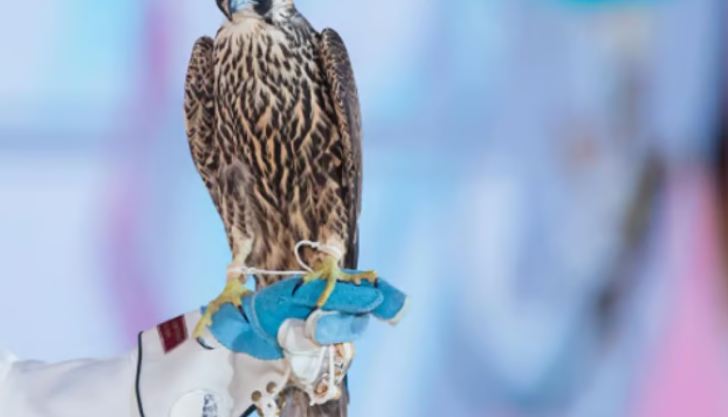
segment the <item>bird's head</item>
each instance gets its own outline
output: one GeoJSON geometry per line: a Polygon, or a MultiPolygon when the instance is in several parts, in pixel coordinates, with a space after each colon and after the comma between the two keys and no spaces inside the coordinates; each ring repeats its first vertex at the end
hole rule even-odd
{"type": "Polygon", "coordinates": [[[273,10],[280,7],[292,5],[293,0],[216,0],[218,6],[225,16],[232,21],[232,17],[236,12],[248,9],[262,16],[266,16],[273,10]]]}

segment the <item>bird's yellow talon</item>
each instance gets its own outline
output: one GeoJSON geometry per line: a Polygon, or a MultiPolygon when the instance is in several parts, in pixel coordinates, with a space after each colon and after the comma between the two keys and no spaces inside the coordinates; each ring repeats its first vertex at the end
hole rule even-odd
{"type": "Polygon", "coordinates": [[[203,336],[205,329],[213,324],[212,318],[220,309],[224,304],[231,304],[237,307],[241,307],[243,296],[251,291],[245,287],[237,278],[229,279],[222,293],[209,303],[204,313],[196,325],[192,335],[193,339],[199,339],[203,336]]]}
{"type": "Polygon", "coordinates": [[[204,330],[212,324],[211,316],[207,314],[207,313],[210,310],[208,309],[200,320],[198,321],[192,334],[192,339],[199,339],[204,335],[204,330]]]}
{"type": "Polygon", "coordinates": [[[377,274],[373,271],[368,271],[360,273],[350,275],[343,273],[344,275],[338,279],[341,281],[346,281],[351,282],[357,286],[361,285],[363,281],[369,281],[372,285],[376,284],[377,274]]]}
{"type": "Polygon", "coordinates": [[[317,274],[311,273],[310,273],[303,276],[302,280],[304,284],[307,284],[321,278],[317,274]]]}
{"type": "Polygon", "coordinates": [[[303,277],[303,283],[309,283],[318,279],[326,280],[326,285],[316,304],[318,308],[322,308],[326,304],[338,281],[352,283],[358,286],[365,280],[371,282],[372,284],[376,283],[377,276],[374,271],[369,271],[352,274],[342,271],[337,264],[337,260],[333,257],[328,257],[318,264],[316,269],[303,277]]]}

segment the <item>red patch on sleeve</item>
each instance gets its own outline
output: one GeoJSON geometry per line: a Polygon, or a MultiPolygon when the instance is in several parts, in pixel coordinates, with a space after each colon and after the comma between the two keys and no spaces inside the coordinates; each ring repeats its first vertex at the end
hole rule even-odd
{"type": "Polygon", "coordinates": [[[186,340],[188,336],[187,331],[185,317],[183,316],[179,316],[157,326],[158,333],[160,337],[165,354],[168,353],[177,347],[186,340]]]}

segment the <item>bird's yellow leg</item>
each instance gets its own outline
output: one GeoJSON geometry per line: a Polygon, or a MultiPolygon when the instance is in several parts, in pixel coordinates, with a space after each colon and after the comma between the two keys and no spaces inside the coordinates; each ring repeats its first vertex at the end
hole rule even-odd
{"type": "Polygon", "coordinates": [[[368,281],[373,284],[376,283],[377,276],[374,271],[367,271],[354,274],[347,273],[339,268],[337,259],[332,256],[327,256],[314,270],[303,277],[303,282],[308,283],[318,279],[326,280],[326,285],[317,302],[317,307],[322,308],[331,295],[338,281],[345,282],[350,282],[356,285],[360,285],[362,281],[368,281]]]}
{"type": "Polygon", "coordinates": [[[238,277],[230,276],[227,280],[224,290],[221,294],[208,304],[204,313],[194,329],[193,338],[198,339],[202,337],[206,328],[212,325],[212,318],[215,313],[218,312],[223,305],[229,303],[237,307],[241,306],[243,296],[251,291],[244,286],[238,277]]]}

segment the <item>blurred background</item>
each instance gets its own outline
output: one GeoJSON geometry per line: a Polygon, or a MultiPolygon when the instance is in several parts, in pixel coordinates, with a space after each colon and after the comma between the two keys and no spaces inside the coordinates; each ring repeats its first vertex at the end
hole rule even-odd
{"type": "MultiPolygon", "coordinates": [[[[351,374],[351,416],[642,417],[685,416],[728,417],[728,334],[724,238],[728,184],[726,102],[728,9],[722,0],[447,0],[371,0],[364,2],[298,0],[298,7],[318,29],[331,25],[345,38],[356,71],[364,115],[365,184],[361,234],[361,267],[376,269],[413,296],[413,310],[397,329],[376,325],[360,346],[351,374]]],[[[5,3],[0,18],[0,38],[6,40],[0,76],[0,344],[22,357],[49,360],[117,355],[134,347],[137,332],[204,303],[221,291],[229,255],[222,225],[188,155],[182,111],[183,83],[190,50],[197,36],[213,34],[223,18],[212,0],[128,0],[121,2],[43,0],[5,3]]]]}

